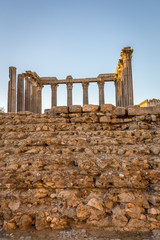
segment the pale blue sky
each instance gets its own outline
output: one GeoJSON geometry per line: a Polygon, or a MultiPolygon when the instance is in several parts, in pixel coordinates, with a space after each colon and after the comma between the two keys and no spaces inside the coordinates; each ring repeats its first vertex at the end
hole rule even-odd
{"type": "MultiPolygon", "coordinates": [[[[134,102],[137,104],[146,99],[160,98],[160,78],[159,74],[160,64],[160,0],[59,0],[0,0],[0,81],[1,85],[0,90],[0,107],[7,107],[8,70],[9,66],[15,66],[18,74],[30,70],[34,71],[41,76],[55,76],[60,79],[64,78],[68,75],[75,77],[95,77],[101,73],[110,73],[115,72],[122,47],[131,46],[134,50],[132,62],[133,70],[134,102]]],[[[106,103],[115,103],[114,87],[113,83],[105,84],[105,99],[106,103]]],[[[89,88],[89,103],[98,104],[98,89],[96,84],[91,84],[89,88]]],[[[82,104],[82,88],[80,84],[73,87],[73,104],[82,104]]],[[[51,92],[49,87],[44,87],[43,92],[43,108],[49,108],[51,100],[51,92]]],[[[58,105],[66,105],[66,86],[61,86],[58,90],[58,105]]]]}

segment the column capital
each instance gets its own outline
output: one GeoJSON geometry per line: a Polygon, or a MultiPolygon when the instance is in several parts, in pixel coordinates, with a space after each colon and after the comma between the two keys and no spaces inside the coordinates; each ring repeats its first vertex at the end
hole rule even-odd
{"type": "Polygon", "coordinates": [[[34,78],[33,80],[32,76],[30,79],[29,77],[29,80],[32,85],[32,86],[36,87],[40,86],[35,80],[34,78]]]}
{"type": "Polygon", "coordinates": [[[51,85],[51,89],[54,89],[58,87],[60,85],[57,83],[52,83],[51,85]]]}
{"type": "Polygon", "coordinates": [[[121,58],[124,60],[128,60],[132,58],[133,49],[130,48],[132,47],[125,47],[124,49],[123,47],[121,54],[121,58]]]}
{"type": "Polygon", "coordinates": [[[99,87],[104,87],[104,80],[100,79],[102,78],[97,78],[97,83],[99,87]]]}
{"type": "Polygon", "coordinates": [[[82,83],[83,88],[88,88],[89,84],[89,82],[85,82],[87,81],[83,82],[82,83]]]}
{"type": "Polygon", "coordinates": [[[73,87],[73,83],[69,82],[68,84],[67,82],[67,89],[72,89],[73,87]]]}
{"type": "Polygon", "coordinates": [[[37,90],[39,91],[40,89],[41,91],[44,86],[42,85],[37,85],[37,90]]]}

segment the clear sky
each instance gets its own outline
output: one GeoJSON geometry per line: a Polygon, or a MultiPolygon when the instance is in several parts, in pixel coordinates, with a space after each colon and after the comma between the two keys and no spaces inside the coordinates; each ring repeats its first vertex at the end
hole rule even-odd
{"type": "MultiPolygon", "coordinates": [[[[57,0],[0,0],[0,103],[0,107],[7,109],[8,67],[14,65],[17,69],[17,73],[21,73],[27,70],[35,71],[40,76],[54,76],[60,79],[66,78],[67,74],[75,78],[96,77],[101,73],[114,73],[120,56],[121,49],[127,46],[131,46],[134,50],[132,61],[134,94],[134,101],[136,105],[146,99],[156,98],[160,98],[160,76],[159,72],[160,68],[160,0],[57,0]]],[[[105,83],[105,102],[115,104],[115,96],[114,83],[105,83]]],[[[90,84],[89,89],[89,103],[98,104],[98,88],[96,84],[90,84]]],[[[73,89],[73,104],[82,104],[82,89],[81,85],[75,85],[73,89]]],[[[51,96],[51,91],[49,86],[43,88],[43,108],[50,108],[51,96]]],[[[61,85],[58,89],[58,105],[66,105],[66,87],[61,85]]]]}

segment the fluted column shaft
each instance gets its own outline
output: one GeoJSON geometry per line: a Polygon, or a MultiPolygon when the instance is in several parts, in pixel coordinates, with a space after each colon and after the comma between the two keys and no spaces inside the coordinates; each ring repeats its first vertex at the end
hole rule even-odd
{"type": "Polygon", "coordinates": [[[18,77],[17,93],[17,112],[22,111],[24,111],[24,78],[22,74],[19,74],[18,77]]]}
{"type": "Polygon", "coordinates": [[[132,69],[131,64],[132,54],[133,50],[129,47],[122,49],[121,58],[123,62],[123,68],[122,75],[123,81],[122,79],[123,91],[123,106],[125,107],[129,105],[133,105],[134,104],[133,99],[133,91],[132,74],[132,69]]]}
{"type": "Polygon", "coordinates": [[[104,104],[104,81],[100,80],[99,82],[98,80],[99,92],[99,105],[100,105],[104,104]]]}
{"type": "Polygon", "coordinates": [[[73,83],[67,83],[67,106],[72,105],[72,93],[73,83]]]}
{"type": "Polygon", "coordinates": [[[34,83],[32,83],[32,93],[31,97],[32,95],[31,100],[31,110],[33,113],[37,113],[37,85],[34,83]]]}
{"type": "Polygon", "coordinates": [[[124,72],[124,106],[128,106],[128,70],[127,63],[127,59],[125,59],[127,58],[123,59],[124,67],[123,74],[124,72]]]}
{"type": "Polygon", "coordinates": [[[9,81],[8,84],[8,112],[11,112],[11,81],[9,81]]]}
{"type": "Polygon", "coordinates": [[[10,80],[8,92],[9,92],[8,95],[8,110],[11,112],[16,112],[16,68],[14,67],[9,67],[9,76],[10,80]]]}
{"type": "Polygon", "coordinates": [[[116,96],[116,106],[123,106],[122,97],[122,82],[120,78],[117,78],[115,82],[116,96]]]}
{"type": "Polygon", "coordinates": [[[89,82],[84,82],[82,83],[83,91],[83,105],[88,104],[88,90],[89,82]]]}
{"type": "Polygon", "coordinates": [[[56,106],[57,106],[57,90],[58,84],[53,84],[51,85],[52,93],[51,106],[51,107],[56,106]]]}
{"type": "Polygon", "coordinates": [[[118,104],[118,94],[119,90],[118,85],[118,79],[116,79],[114,83],[115,85],[115,90],[116,102],[116,106],[120,106],[118,104]]]}
{"type": "Polygon", "coordinates": [[[36,98],[37,96],[36,105],[37,109],[36,112],[40,114],[42,113],[42,90],[43,86],[38,86],[37,89],[36,98]]]}
{"type": "Polygon", "coordinates": [[[31,111],[31,79],[30,81],[29,77],[25,77],[25,111],[31,111]]]}

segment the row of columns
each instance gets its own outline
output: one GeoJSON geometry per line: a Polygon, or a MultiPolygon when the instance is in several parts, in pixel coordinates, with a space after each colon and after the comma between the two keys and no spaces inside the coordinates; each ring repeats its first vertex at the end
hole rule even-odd
{"type": "MultiPolygon", "coordinates": [[[[9,77],[10,79],[8,85],[8,112],[25,111],[30,111],[34,113],[41,113],[42,103],[42,86],[39,79],[33,79],[25,74],[18,74],[18,80],[16,85],[16,68],[11,66],[9,69],[9,77]],[[16,86],[17,84],[17,94],[16,91],[16,86]]],[[[115,75],[116,102],[116,106],[127,107],[125,106],[133,105],[133,91],[132,74],[132,70],[131,61],[133,49],[129,47],[122,48],[121,56],[120,60],[119,60],[115,75]]],[[[67,92],[67,106],[72,105],[72,95],[73,81],[72,76],[68,76],[66,80],[67,92]]],[[[104,104],[104,82],[102,78],[98,78],[97,82],[99,89],[99,105],[104,104]]],[[[58,83],[51,83],[52,95],[52,99],[51,106],[57,106],[57,91],[58,83]]],[[[89,82],[85,81],[82,82],[83,92],[83,105],[88,104],[88,90],[89,82]]]]}
{"type": "MultiPolygon", "coordinates": [[[[9,84],[8,89],[8,112],[11,112],[30,111],[34,113],[41,113],[42,105],[42,88],[43,86],[38,85],[34,80],[24,74],[18,74],[18,79],[17,84],[16,83],[16,68],[12,67],[11,66],[9,70],[10,76],[9,84]],[[17,96],[16,93],[16,85],[17,85],[17,96]],[[17,108],[16,105],[16,101],[17,103],[17,108]],[[16,100],[17,97],[17,102],[16,100]]],[[[104,104],[104,83],[105,82],[100,79],[98,79],[97,84],[98,82],[99,90],[99,105],[104,104]]],[[[72,93],[73,83],[71,82],[66,83],[67,89],[67,106],[72,105],[72,93]]],[[[51,83],[52,95],[52,99],[51,106],[57,106],[57,90],[58,84],[54,83],[52,85],[51,83]]],[[[89,82],[84,82],[82,83],[83,91],[83,105],[88,104],[88,90],[89,82]]]]}
{"type": "MultiPolygon", "coordinates": [[[[25,77],[25,90],[24,92],[24,88],[23,90],[23,94],[25,92],[25,98],[24,96],[25,102],[25,103],[21,109],[19,109],[19,111],[23,111],[24,108],[25,110],[26,111],[30,111],[34,113],[40,113],[41,115],[42,109],[42,87],[44,87],[39,85],[32,79],[28,77],[25,77]]],[[[17,103],[18,101],[19,96],[17,94],[17,103]]],[[[18,112],[18,109],[17,110],[18,112]]]]}
{"type": "Polygon", "coordinates": [[[11,112],[30,111],[34,113],[41,113],[42,111],[42,86],[38,85],[34,80],[27,76],[24,76],[24,74],[19,74],[18,76],[18,80],[16,83],[16,68],[10,66],[9,71],[9,77],[10,79],[8,85],[8,112],[11,112]],[[17,92],[16,90],[17,87],[17,92]]]}
{"type": "MultiPolygon", "coordinates": [[[[105,100],[104,102],[104,81],[100,80],[96,83],[98,83],[99,89],[99,105],[104,104],[105,100]]],[[[52,92],[52,96],[51,105],[52,107],[57,106],[57,90],[58,84],[55,83],[51,85],[52,92]]],[[[72,105],[72,93],[73,83],[70,82],[66,84],[67,88],[67,106],[72,105]]],[[[88,90],[89,82],[84,82],[82,83],[83,91],[83,105],[88,104],[88,90]]]]}

